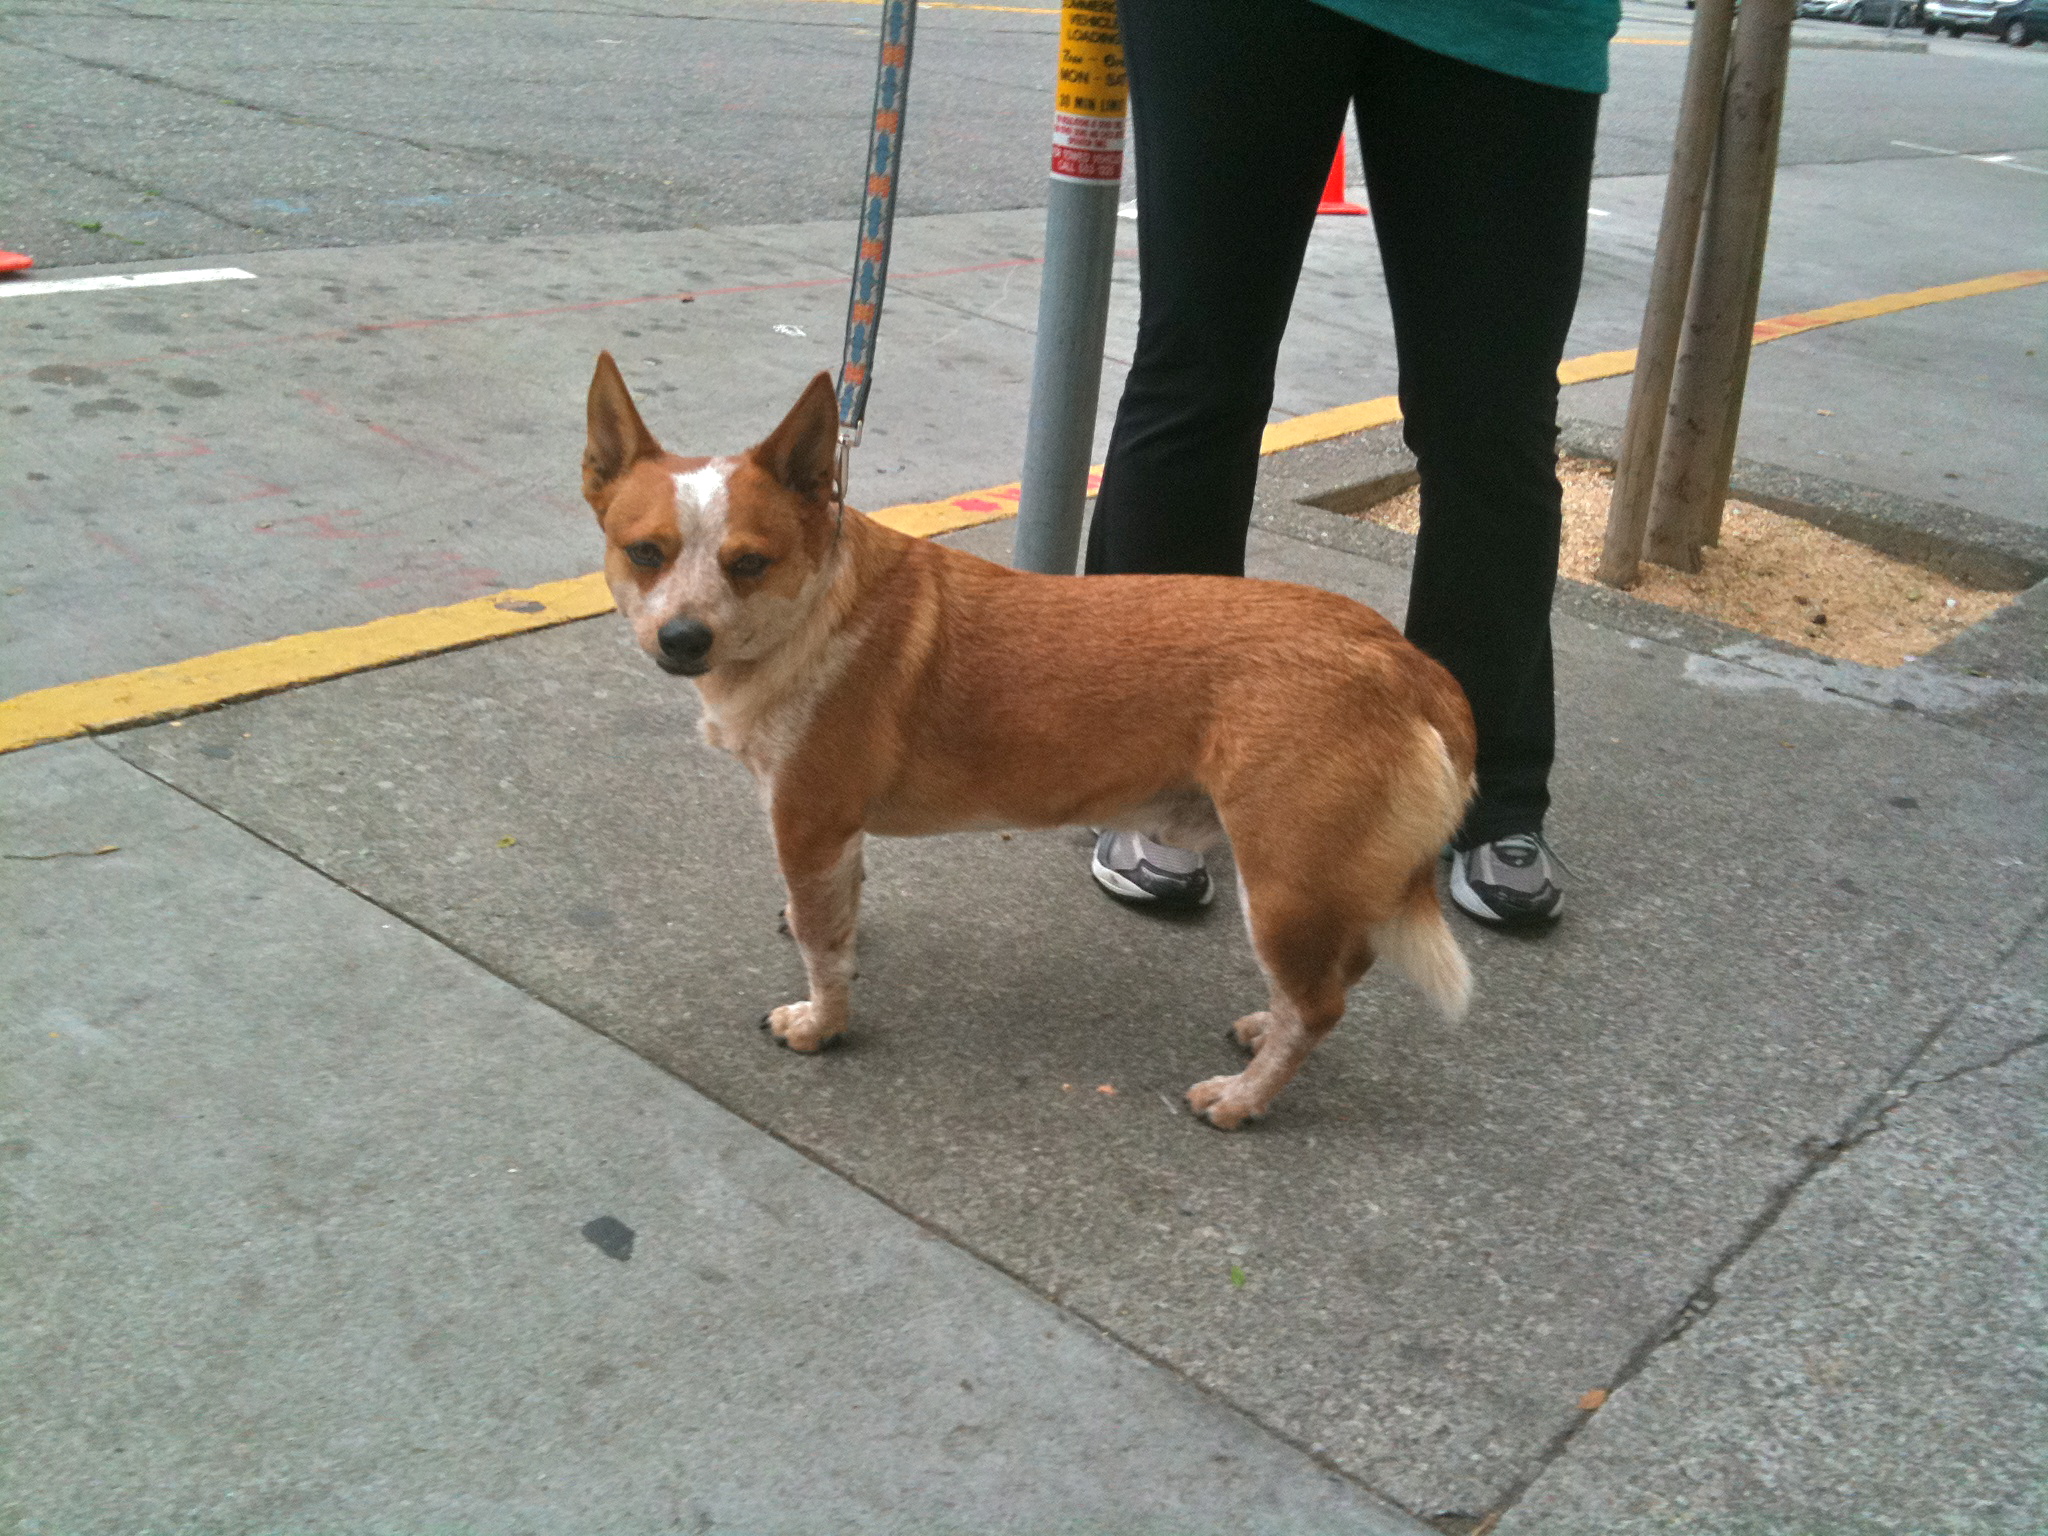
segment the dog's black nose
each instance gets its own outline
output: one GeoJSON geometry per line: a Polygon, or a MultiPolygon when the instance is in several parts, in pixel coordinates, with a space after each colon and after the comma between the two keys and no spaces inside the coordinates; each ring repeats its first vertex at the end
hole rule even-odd
{"type": "Polygon", "coordinates": [[[685,664],[701,662],[712,647],[714,637],[710,627],[695,619],[677,618],[662,625],[657,634],[658,644],[665,658],[685,664]]]}

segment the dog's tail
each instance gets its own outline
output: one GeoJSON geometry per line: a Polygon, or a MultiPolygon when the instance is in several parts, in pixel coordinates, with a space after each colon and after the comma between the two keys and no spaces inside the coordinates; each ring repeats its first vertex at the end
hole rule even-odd
{"type": "Polygon", "coordinates": [[[1398,910],[1391,918],[1368,929],[1368,937],[1376,957],[1389,963],[1412,981],[1447,1019],[1454,1021],[1464,1017],[1474,988],[1468,964],[1442,913],[1434,878],[1435,855],[1412,876],[1398,910]]]}
{"type": "Polygon", "coordinates": [[[1424,724],[1418,732],[1412,771],[1394,798],[1406,856],[1417,860],[1394,915],[1368,930],[1375,956],[1388,962],[1410,979],[1448,1019],[1461,1019],[1469,1004],[1473,985],[1468,965],[1442,913],[1434,878],[1439,851],[1456,830],[1474,788],[1470,773],[1458,770],[1440,730],[1424,724]]]}

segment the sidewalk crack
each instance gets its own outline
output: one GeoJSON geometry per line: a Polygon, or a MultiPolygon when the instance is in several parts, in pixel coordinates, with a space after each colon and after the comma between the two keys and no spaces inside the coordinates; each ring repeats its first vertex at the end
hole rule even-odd
{"type": "Polygon", "coordinates": [[[1956,1080],[1961,1077],[1994,1069],[2029,1051],[2048,1045],[2048,1032],[2015,1043],[1991,1058],[1956,1068],[1937,1077],[1917,1081],[1905,1091],[1908,1098],[1924,1088],[1936,1087],[1956,1080]]]}
{"type": "MultiPolygon", "coordinates": [[[[1913,1079],[1911,1074],[1943,1040],[1966,1011],[1981,999],[1977,994],[1957,1000],[1939,1018],[1882,1084],[1851,1111],[1834,1137],[1808,1139],[1794,1149],[1805,1161],[1774,1191],[1672,1315],[1632,1349],[1606,1387],[1603,1404],[1646,1370],[1657,1353],[1682,1338],[1720,1303],[1719,1280],[1775,1227],[1785,1212],[1817,1176],[1885,1128],[1889,1117],[1923,1089],[1994,1068],[2048,1043],[2048,1033],[2034,1036],[2009,1046],[1990,1059],[1961,1066],[1937,1077],[1913,1079]]],[[[1553,1437],[1525,1476],[1512,1485],[1474,1530],[1474,1536],[1492,1531],[1555,1462],[1562,1458],[1597,1410],[1582,1411],[1553,1437]]],[[[1991,977],[2048,921],[2048,903],[2037,905],[2008,943],[1997,952],[1986,974],[1991,977]]]]}

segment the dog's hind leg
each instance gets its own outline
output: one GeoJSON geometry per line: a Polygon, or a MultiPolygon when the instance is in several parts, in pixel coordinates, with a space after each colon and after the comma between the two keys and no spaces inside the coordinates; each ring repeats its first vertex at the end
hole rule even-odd
{"type": "Polygon", "coordinates": [[[854,976],[856,920],[863,875],[863,835],[857,832],[848,837],[778,836],[778,857],[788,890],[787,922],[805,963],[810,993],[808,999],[771,1010],[763,1022],[777,1040],[794,1050],[814,1053],[845,1030],[848,1020],[850,984],[854,976]]]}
{"type": "Polygon", "coordinates": [[[1191,1086],[1186,1095],[1192,1109],[1221,1129],[1233,1129],[1262,1114],[1343,1015],[1348,989],[1370,966],[1373,957],[1358,924],[1316,892],[1294,888],[1282,877],[1262,880],[1255,866],[1248,870],[1240,856],[1239,874],[1253,943],[1270,985],[1269,1008],[1236,1021],[1236,1037],[1253,1050],[1252,1060],[1237,1074],[1208,1079],[1191,1086]]]}

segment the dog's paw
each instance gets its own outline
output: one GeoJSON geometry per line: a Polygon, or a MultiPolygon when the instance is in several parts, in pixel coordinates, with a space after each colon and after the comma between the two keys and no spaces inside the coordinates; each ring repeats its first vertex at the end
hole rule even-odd
{"type": "Polygon", "coordinates": [[[1228,1038],[1243,1049],[1255,1052],[1272,1022],[1271,1012],[1262,1011],[1241,1017],[1230,1026],[1228,1038]]]}
{"type": "Polygon", "coordinates": [[[1234,1130],[1263,1113],[1264,1105],[1256,1102],[1246,1089],[1242,1074],[1207,1079],[1192,1086],[1185,1094],[1186,1100],[1197,1115],[1219,1129],[1234,1130]]]}
{"type": "Polygon", "coordinates": [[[841,1027],[829,1025],[812,1002],[806,1000],[774,1009],[765,1018],[764,1025],[778,1041],[793,1050],[809,1053],[818,1051],[841,1033],[841,1027]]]}

